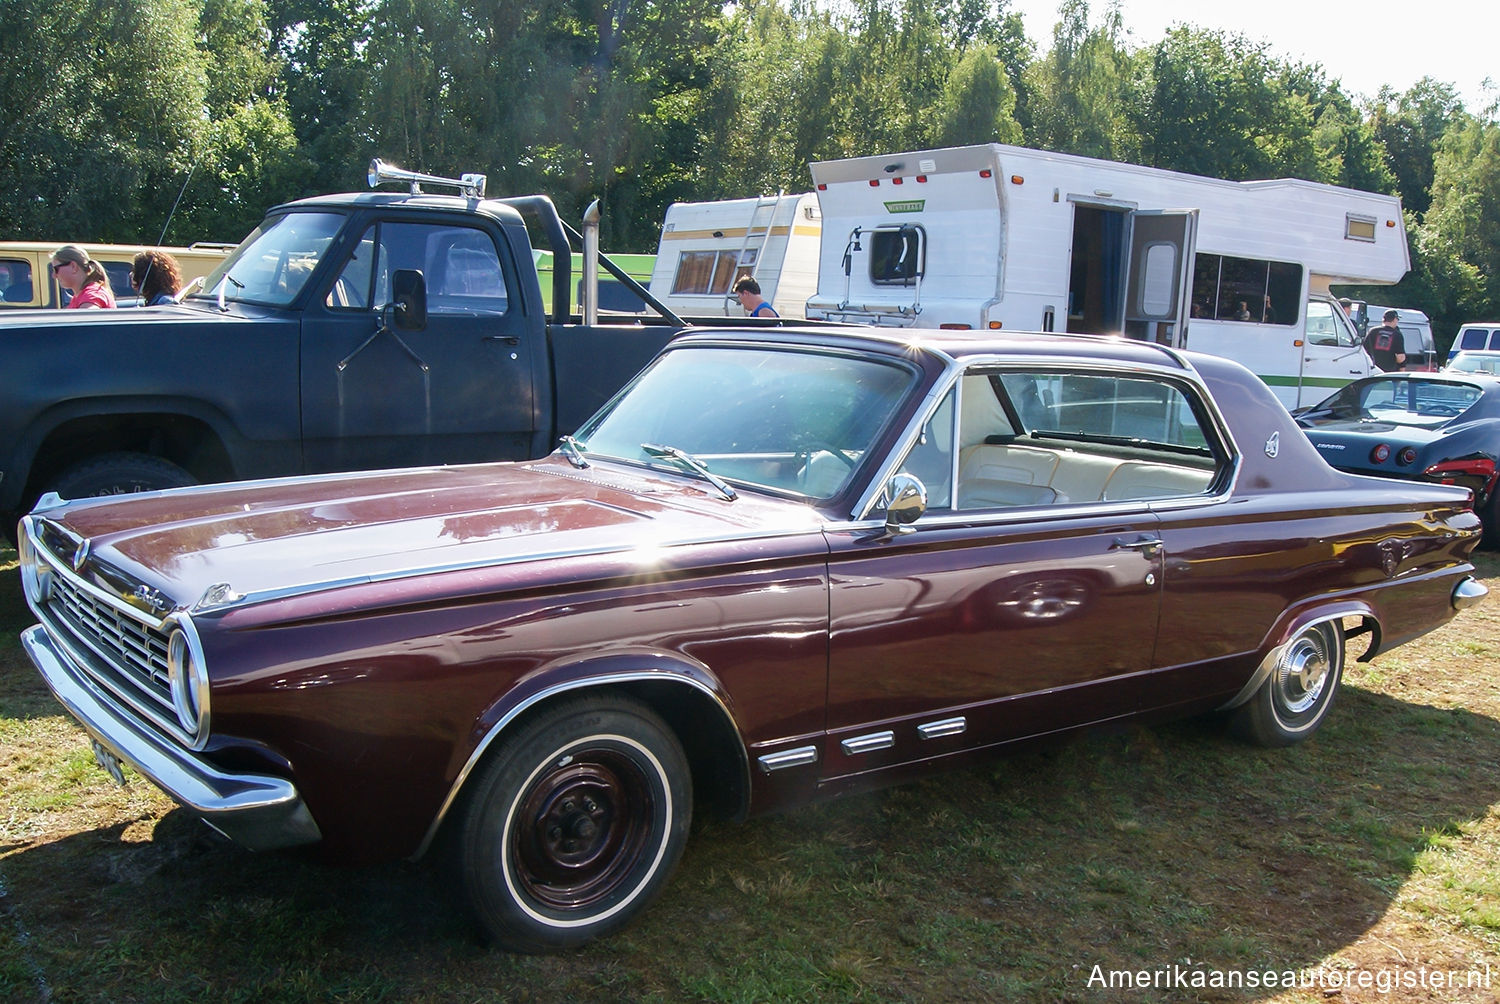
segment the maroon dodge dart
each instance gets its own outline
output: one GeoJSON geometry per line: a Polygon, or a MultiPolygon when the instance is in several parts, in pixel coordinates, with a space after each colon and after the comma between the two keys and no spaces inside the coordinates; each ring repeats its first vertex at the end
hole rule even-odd
{"type": "Polygon", "coordinates": [[[620,928],[662,891],[681,855],[695,808],[738,816],[897,781],[1029,741],[1106,723],[1220,712],[1249,740],[1277,747],[1306,739],[1330,712],[1351,640],[1365,659],[1437,627],[1487,594],[1468,560],[1481,532],[1466,488],[1362,478],[1326,465],[1269,389],[1237,364],[1140,342],[1067,336],[827,329],[703,332],[679,339],[554,454],[539,461],[294,478],[66,502],[50,495],[20,525],[21,572],[38,624],[23,635],[28,653],[117,779],[123,760],[227,836],[260,850],[314,842],[358,860],[449,853],[480,924],[499,945],[530,952],[572,946],[620,928]]]}

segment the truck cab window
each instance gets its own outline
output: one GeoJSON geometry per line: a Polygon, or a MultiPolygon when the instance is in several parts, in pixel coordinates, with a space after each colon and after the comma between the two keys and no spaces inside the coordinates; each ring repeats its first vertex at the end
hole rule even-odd
{"type": "Polygon", "coordinates": [[[390,298],[390,274],[399,269],[419,269],[427,282],[429,314],[504,314],[508,308],[508,293],[503,270],[493,239],[484,231],[467,227],[428,224],[380,223],[367,229],[327,294],[329,308],[361,310],[382,307],[390,298]]]}

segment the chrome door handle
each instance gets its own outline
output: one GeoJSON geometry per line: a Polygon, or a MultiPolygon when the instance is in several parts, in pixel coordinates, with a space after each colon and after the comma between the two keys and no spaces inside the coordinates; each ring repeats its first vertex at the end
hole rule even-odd
{"type": "Polygon", "coordinates": [[[1134,540],[1127,540],[1121,537],[1115,538],[1110,549],[1130,549],[1150,553],[1160,548],[1163,544],[1162,538],[1143,535],[1134,540]]]}

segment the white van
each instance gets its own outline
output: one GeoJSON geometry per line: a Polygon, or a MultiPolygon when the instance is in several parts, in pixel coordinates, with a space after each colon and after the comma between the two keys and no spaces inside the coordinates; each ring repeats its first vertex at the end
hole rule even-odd
{"type": "Polygon", "coordinates": [[[1364,306],[1365,318],[1358,324],[1362,331],[1381,325],[1387,310],[1396,309],[1398,314],[1398,326],[1402,333],[1405,352],[1407,358],[1403,369],[1410,371],[1434,371],[1439,367],[1430,320],[1424,311],[1367,304],[1364,306]]]}
{"type": "Polygon", "coordinates": [[[1455,336],[1449,351],[1446,362],[1450,363],[1460,350],[1500,350],[1500,322],[1471,322],[1462,325],[1455,336]]]}

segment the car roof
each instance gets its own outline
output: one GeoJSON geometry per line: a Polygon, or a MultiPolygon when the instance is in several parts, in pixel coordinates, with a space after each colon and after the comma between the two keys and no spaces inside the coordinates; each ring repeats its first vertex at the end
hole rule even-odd
{"type": "Polygon", "coordinates": [[[682,335],[672,345],[731,341],[773,345],[860,349],[886,355],[910,356],[917,352],[959,362],[980,358],[1039,359],[1060,363],[1070,361],[1105,361],[1140,366],[1165,367],[1191,373],[1190,353],[1185,353],[1152,343],[1115,337],[1027,332],[821,326],[742,329],[705,327],[682,335]]]}

